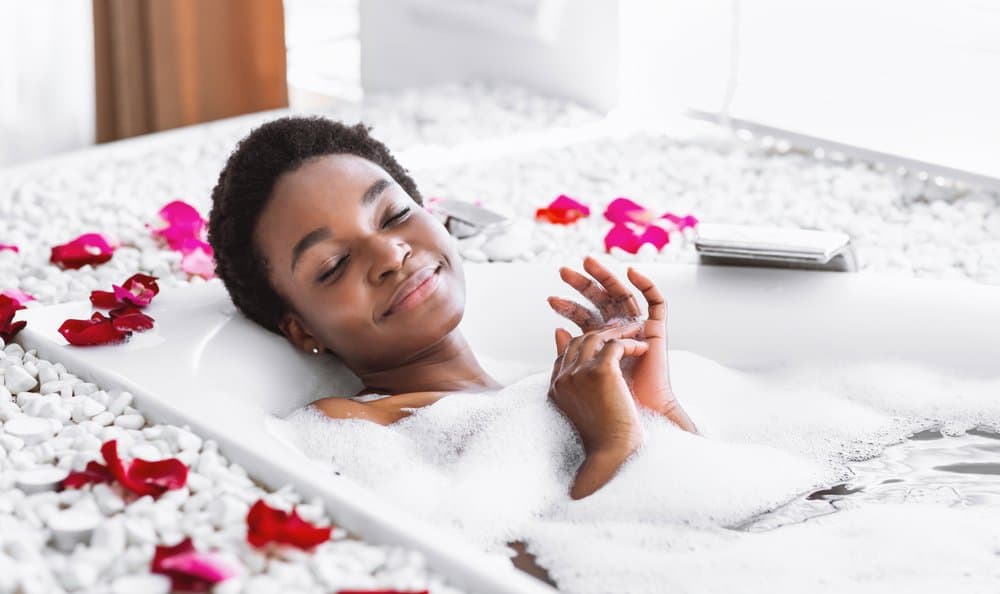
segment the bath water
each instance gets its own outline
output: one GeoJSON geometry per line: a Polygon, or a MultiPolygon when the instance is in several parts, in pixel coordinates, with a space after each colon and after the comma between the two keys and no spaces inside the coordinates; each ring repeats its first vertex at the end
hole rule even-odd
{"type": "Polygon", "coordinates": [[[302,451],[443,529],[452,530],[485,551],[509,555],[507,544],[520,539],[559,586],[566,592],[714,592],[889,591],[995,591],[1000,579],[1000,482],[995,472],[1000,460],[1000,379],[972,379],[896,361],[806,364],[754,371],[730,369],[694,352],[670,351],[672,386],[703,435],[694,436],[643,410],[644,444],[603,489],[577,502],[568,498],[569,484],[584,454],[574,431],[546,397],[549,372],[531,374],[494,393],[455,393],[388,427],[360,420],[331,420],[310,406],[281,421],[302,451]]]}

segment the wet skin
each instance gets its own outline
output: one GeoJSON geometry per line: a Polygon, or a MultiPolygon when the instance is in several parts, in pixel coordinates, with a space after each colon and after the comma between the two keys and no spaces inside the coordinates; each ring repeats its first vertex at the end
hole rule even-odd
{"type": "MultiPolygon", "coordinates": [[[[464,313],[465,281],[455,241],[438,220],[424,210],[379,166],[353,155],[322,156],[279,178],[269,202],[257,223],[254,240],[267,265],[272,285],[291,307],[281,323],[282,332],[297,349],[334,353],[363,381],[365,388],[356,395],[375,393],[394,395],[367,404],[336,396],[319,400],[312,404],[333,418],[362,418],[387,425],[410,414],[402,409],[426,406],[454,391],[499,389],[503,386],[482,370],[457,327],[464,313]],[[436,290],[419,303],[405,310],[383,315],[399,285],[414,271],[427,265],[440,265],[436,290]],[[304,249],[294,247],[309,235],[317,239],[304,249]]],[[[521,541],[510,543],[518,554],[511,561],[521,569],[552,584],[546,572],[535,564],[521,541]]]]}
{"type": "MultiPolygon", "coordinates": [[[[257,224],[254,239],[259,252],[265,259],[270,282],[290,306],[280,325],[285,336],[296,347],[311,353],[314,348],[337,355],[361,380],[365,387],[359,394],[376,393],[396,395],[373,403],[350,403],[344,413],[383,422],[401,414],[400,408],[429,404],[450,391],[498,389],[502,386],[482,369],[457,327],[464,313],[465,281],[456,241],[438,220],[420,206],[378,165],[354,155],[341,154],[318,157],[279,178],[257,224]],[[436,288],[411,307],[385,314],[398,288],[412,273],[427,266],[436,267],[436,288]]],[[[341,397],[316,402],[323,408],[338,407],[341,397]]]]}

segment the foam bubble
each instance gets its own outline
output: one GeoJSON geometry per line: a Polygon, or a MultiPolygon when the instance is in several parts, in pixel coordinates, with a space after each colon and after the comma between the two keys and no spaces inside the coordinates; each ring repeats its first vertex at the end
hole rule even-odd
{"type": "Polygon", "coordinates": [[[968,379],[900,362],[814,364],[750,371],[731,369],[694,353],[671,350],[672,385],[703,435],[691,435],[647,411],[641,415],[647,439],[603,489],[579,501],[570,500],[567,492],[584,453],[574,430],[546,397],[549,372],[531,374],[494,393],[455,393],[388,427],[365,421],[329,419],[312,407],[296,411],[283,422],[293,426],[298,446],[309,456],[328,461],[341,472],[436,525],[451,529],[486,551],[499,552],[507,542],[522,539],[563,590],[578,592],[694,590],[727,592],[737,590],[796,591],[905,587],[929,590],[950,580],[974,587],[984,575],[994,575],[998,537],[987,534],[927,538],[922,526],[968,530],[1000,519],[1000,509],[986,506],[963,510],[917,504],[883,504],[842,511],[762,533],[731,529],[812,491],[849,477],[848,462],[878,455],[883,448],[931,424],[958,430],[1000,423],[1000,380],[968,379]],[[914,567],[913,558],[936,558],[934,566],[914,567]]]}

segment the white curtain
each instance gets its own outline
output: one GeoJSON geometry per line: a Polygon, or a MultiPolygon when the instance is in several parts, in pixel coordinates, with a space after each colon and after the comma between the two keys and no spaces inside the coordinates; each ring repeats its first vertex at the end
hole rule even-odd
{"type": "Polygon", "coordinates": [[[92,13],[91,0],[0,0],[0,167],[93,144],[95,137],[95,106],[92,13]]]}

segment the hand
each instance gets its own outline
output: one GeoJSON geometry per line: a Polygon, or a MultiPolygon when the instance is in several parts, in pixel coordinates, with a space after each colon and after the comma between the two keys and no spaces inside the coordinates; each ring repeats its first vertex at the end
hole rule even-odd
{"type": "MultiPolygon", "coordinates": [[[[641,405],[665,415],[685,430],[697,433],[697,429],[679,403],[671,387],[667,357],[666,302],[661,292],[648,277],[629,266],[628,279],[642,293],[648,305],[648,316],[638,337],[649,345],[648,353],[636,360],[628,360],[624,366],[626,380],[636,401],[641,405]]],[[[597,307],[596,311],[569,300],[551,296],[548,301],[556,312],[577,324],[584,333],[601,328],[616,327],[641,319],[641,312],[637,300],[630,290],[622,284],[614,274],[594,258],[588,256],[584,261],[584,268],[597,282],[567,267],[560,268],[561,278],[597,307]]],[[[556,341],[566,340],[570,333],[559,328],[556,341]]]]}
{"type": "Polygon", "coordinates": [[[642,433],[637,410],[620,368],[621,359],[625,356],[637,356],[646,352],[648,347],[645,343],[627,337],[635,336],[641,329],[641,323],[633,323],[622,326],[595,330],[568,340],[556,337],[558,355],[554,363],[548,396],[574,426],[580,435],[585,451],[588,455],[601,450],[627,450],[629,454],[640,445],[642,433]]]}
{"type": "Polygon", "coordinates": [[[557,330],[556,337],[558,355],[554,364],[548,395],[578,431],[587,457],[578,469],[569,495],[574,499],[586,497],[608,482],[624,462],[642,444],[642,429],[636,407],[620,369],[621,359],[625,356],[640,356],[649,349],[646,343],[628,338],[640,332],[641,323],[634,323],[623,326],[596,330],[572,339],[563,340],[557,330]]]}

